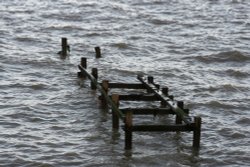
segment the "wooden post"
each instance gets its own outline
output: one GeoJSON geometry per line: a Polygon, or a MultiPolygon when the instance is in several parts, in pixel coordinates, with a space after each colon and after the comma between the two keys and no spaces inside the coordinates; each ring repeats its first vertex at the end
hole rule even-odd
{"type": "MultiPolygon", "coordinates": [[[[109,82],[108,80],[107,80],[103,80],[102,83],[102,87],[104,90],[104,91],[108,96],[109,82]]],[[[101,98],[103,106],[107,106],[107,102],[108,103],[105,98],[103,94],[102,93],[101,98]]]]}
{"type": "MultiPolygon", "coordinates": [[[[112,125],[113,129],[119,129],[119,119],[118,112],[117,114],[115,110],[112,110],[112,125]]],[[[119,95],[117,94],[112,94],[112,100],[117,107],[118,109],[119,103],[119,95]]]]}
{"type": "MultiPolygon", "coordinates": [[[[164,95],[168,96],[168,89],[169,91],[168,87],[163,87],[162,90],[161,90],[164,95]]],[[[167,106],[167,104],[163,101],[161,101],[161,107],[163,107],[163,108],[167,106]]]]}
{"type": "Polygon", "coordinates": [[[81,60],[81,66],[86,69],[87,67],[87,59],[84,57],[82,57],[81,60]]]}
{"type": "MultiPolygon", "coordinates": [[[[91,73],[93,77],[97,80],[98,78],[98,69],[96,68],[92,68],[92,73],[91,73]]],[[[96,83],[91,82],[91,88],[92,90],[96,90],[97,88],[95,84],[96,83]]]]}
{"type": "MultiPolygon", "coordinates": [[[[87,67],[87,59],[83,57],[82,56],[80,65],[84,68],[86,69],[87,67]]],[[[85,76],[82,72],[78,72],[78,77],[80,78],[84,78],[85,76]]]]}
{"type": "Polygon", "coordinates": [[[163,87],[162,89],[162,93],[167,96],[168,96],[168,94],[169,88],[167,87],[163,87]]]}
{"type": "Polygon", "coordinates": [[[67,42],[67,38],[62,38],[61,41],[62,50],[60,51],[62,51],[61,54],[63,56],[67,56],[67,49],[68,45],[67,42]]]}
{"type": "Polygon", "coordinates": [[[154,83],[154,79],[153,76],[148,76],[148,83],[153,84],[154,83]]]}
{"type": "Polygon", "coordinates": [[[96,57],[97,58],[101,58],[101,52],[100,47],[95,47],[96,57]]]}
{"type": "MultiPolygon", "coordinates": [[[[182,120],[180,116],[178,115],[176,115],[176,124],[182,124],[182,120]]],[[[184,102],[182,101],[177,101],[177,106],[182,109],[184,108],[184,102]]]]}
{"type": "Polygon", "coordinates": [[[126,112],[125,121],[125,149],[128,150],[132,149],[132,119],[133,115],[131,111],[127,111],[129,112],[126,112]]]}
{"type": "Polygon", "coordinates": [[[193,134],[193,146],[194,148],[198,148],[200,147],[200,143],[201,129],[201,117],[196,117],[194,118],[195,128],[193,134]]]}

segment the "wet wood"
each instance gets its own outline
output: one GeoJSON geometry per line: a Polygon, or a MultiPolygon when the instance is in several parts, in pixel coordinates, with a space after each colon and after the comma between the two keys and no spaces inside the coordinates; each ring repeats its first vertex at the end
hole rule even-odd
{"type": "Polygon", "coordinates": [[[133,116],[132,112],[127,112],[125,116],[125,149],[132,149],[132,122],[133,116]]]}
{"type": "Polygon", "coordinates": [[[132,127],[132,131],[138,131],[155,132],[174,132],[189,131],[193,131],[194,129],[194,127],[189,125],[133,125],[132,127]]]}
{"type": "Polygon", "coordinates": [[[140,83],[109,83],[109,88],[117,88],[132,89],[146,89],[144,85],[140,83]]]}
{"type": "Polygon", "coordinates": [[[151,95],[137,94],[131,94],[129,95],[120,95],[120,100],[125,101],[159,101],[159,100],[155,95],[151,95]]]}
{"type": "MultiPolygon", "coordinates": [[[[95,79],[96,81],[98,78],[98,72],[97,68],[92,68],[92,72],[91,73],[92,75],[95,79]]],[[[91,82],[91,88],[92,90],[96,90],[97,88],[95,83],[93,82],[91,82]]]]}
{"type": "Polygon", "coordinates": [[[199,148],[200,146],[201,129],[201,117],[195,117],[194,119],[195,129],[194,127],[193,138],[193,147],[195,148],[199,148]]]}
{"type": "Polygon", "coordinates": [[[134,116],[135,115],[158,115],[171,114],[175,114],[175,112],[174,112],[169,108],[123,108],[125,109],[121,109],[119,110],[125,114],[128,112],[132,112],[134,116]]]}
{"type": "Polygon", "coordinates": [[[62,57],[63,56],[67,56],[68,45],[67,42],[67,38],[62,38],[61,41],[62,39],[61,44],[62,47],[61,52],[62,57]]]}
{"type": "Polygon", "coordinates": [[[101,51],[100,47],[95,47],[96,57],[97,58],[101,58],[101,51]]]}
{"type": "MultiPolygon", "coordinates": [[[[106,95],[108,95],[109,85],[109,81],[107,80],[103,80],[102,83],[102,87],[106,95]]],[[[106,108],[108,103],[107,100],[105,98],[105,96],[102,92],[101,98],[103,106],[106,106],[106,108]]]]}
{"type": "MultiPolygon", "coordinates": [[[[116,111],[113,109],[112,110],[112,125],[113,129],[119,129],[119,116],[118,116],[116,111]]],[[[119,107],[119,95],[117,94],[113,94],[112,96],[112,100],[114,104],[115,104],[118,109],[119,107]]]]}

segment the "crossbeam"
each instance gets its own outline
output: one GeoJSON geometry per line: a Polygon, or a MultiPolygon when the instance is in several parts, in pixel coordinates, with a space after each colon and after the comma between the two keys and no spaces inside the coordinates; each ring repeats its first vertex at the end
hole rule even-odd
{"type": "Polygon", "coordinates": [[[163,114],[161,115],[166,114],[175,114],[175,112],[174,112],[169,108],[124,108],[119,110],[121,111],[121,112],[125,114],[128,112],[132,112],[132,114],[137,115],[156,115],[160,114],[158,115],[163,114]]]}

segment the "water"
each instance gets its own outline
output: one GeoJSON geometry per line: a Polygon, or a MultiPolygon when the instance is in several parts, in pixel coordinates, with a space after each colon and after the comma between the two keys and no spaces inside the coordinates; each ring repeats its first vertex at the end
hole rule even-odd
{"type": "MultiPolygon", "coordinates": [[[[53,1],[21,0],[1,0],[0,5],[0,54],[1,58],[0,65],[1,80],[0,87],[0,166],[138,166],[250,166],[250,116],[250,95],[250,51],[249,47],[250,33],[250,2],[246,0],[141,0],[84,0],[57,0],[53,1]],[[178,100],[184,100],[185,106],[191,110],[191,116],[200,115],[203,120],[202,128],[201,147],[199,153],[192,152],[192,133],[134,133],[134,148],[130,153],[124,151],[124,134],[122,130],[118,133],[111,130],[111,116],[103,111],[97,99],[98,93],[90,90],[89,81],[81,81],[76,78],[77,68],[81,56],[88,57],[89,68],[98,67],[100,79],[108,79],[112,81],[136,82],[135,76],[139,73],[155,76],[155,80],[163,86],[169,86],[170,92],[178,100]],[[61,59],[56,53],[60,48],[60,37],[67,37],[72,49],[69,58],[61,59]],[[94,46],[102,46],[103,59],[94,60],[94,46]]],[[[150,117],[148,121],[164,123],[173,117],[161,117],[154,118],[150,117]]]]}

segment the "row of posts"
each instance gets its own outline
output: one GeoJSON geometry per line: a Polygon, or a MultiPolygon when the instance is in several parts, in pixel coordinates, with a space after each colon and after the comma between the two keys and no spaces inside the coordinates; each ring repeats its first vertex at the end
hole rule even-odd
{"type": "MultiPolygon", "coordinates": [[[[132,129],[133,125],[132,124],[133,114],[131,111],[127,111],[123,120],[125,124],[124,128],[125,132],[125,149],[131,149],[132,147],[132,129]]],[[[194,120],[195,127],[193,131],[193,147],[195,148],[199,148],[200,144],[201,121],[201,117],[195,117],[194,120]]],[[[119,129],[119,117],[115,110],[112,110],[112,125],[113,129],[119,129]]],[[[119,95],[117,94],[113,94],[111,98],[115,105],[119,108],[119,95]]],[[[102,83],[102,87],[105,93],[108,94],[109,81],[105,80],[102,83]]],[[[96,68],[92,68],[91,74],[96,80],[97,82],[98,76],[98,69],[96,68]]],[[[87,59],[83,57],[82,56],[80,65],[84,68],[87,69],[87,59]]],[[[172,95],[168,95],[168,92],[168,88],[163,88],[162,90],[163,94],[167,95],[172,101],[174,97],[172,95]]],[[[95,47],[96,57],[96,58],[100,58],[101,56],[101,52],[100,47],[95,47]]],[[[65,50],[65,47],[67,47],[67,39],[63,38],[62,39],[62,50],[66,51],[65,50]]],[[[182,123],[182,118],[178,115],[176,115],[176,119],[175,121],[177,125],[182,123]]],[[[178,101],[177,104],[178,107],[184,110],[184,104],[182,101],[178,101]]],[[[91,81],[91,89],[97,89],[97,87],[95,83],[91,81]]],[[[154,84],[153,77],[148,77],[148,82],[154,84]]],[[[107,106],[107,102],[102,97],[102,102],[107,106]]],[[[83,77],[81,72],[79,72],[78,75],[79,77],[83,77]]],[[[159,85],[155,85],[155,87],[159,89],[159,85]]],[[[164,106],[167,104],[161,104],[164,106]]]]}
{"type": "MultiPolygon", "coordinates": [[[[63,37],[62,39],[61,37],[61,51],[60,51],[57,53],[64,57],[67,56],[68,56],[68,54],[70,51],[70,44],[69,46],[67,38],[63,37]]],[[[101,51],[100,47],[95,47],[96,58],[101,58],[101,51]]]]}

